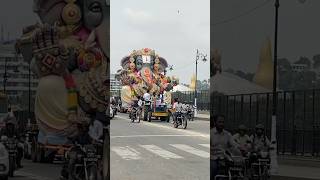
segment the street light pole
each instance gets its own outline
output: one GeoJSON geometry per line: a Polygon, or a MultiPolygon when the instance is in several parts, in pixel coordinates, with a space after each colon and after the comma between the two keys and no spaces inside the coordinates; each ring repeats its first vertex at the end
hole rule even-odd
{"type": "Polygon", "coordinates": [[[194,108],[195,106],[194,115],[196,118],[197,114],[197,68],[199,56],[199,52],[197,48],[196,63],[196,68],[195,83],[195,93],[194,108]]]}
{"type": "Polygon", "coordinates": [[[31,62],[29,62],[28,67],[29,71],[28,72],[29,76],[28,74],[28,117],[30,122],[31,120],[31,62]]]}
{"type": "Polygon", "coordinates": [[[3,81],[3,88],[5,95],[6,93],[6,88],[7,76],[8,78],[7,73],[7,59],[5,58],[4,72],[3,81]]]}
{"type": "Polygon", "coordinates": [[[196,68],[195,83],[195,92],[194,107],[194,115],[196,118],[197,114],[197,74],[198,70],[197,72],[198,61],[200,57],[200,55],[203,59],[201,60],[205,62],[206,60],[206,56],[208,55],[205,55],[199,52],[198,48],[197,50],[196,55],[196,68]]]}
{"type": "Polygon", "coordinates": [[[272,117],[271,136],[271,140],[274,144],[274,149],[271,153],[271,174],[277,174],[278,170],[277,150],[277,103],[277,53],[278,33],[278,12],[280,4],[279,5],[279,0],[276,0],[275,3],[275,25],[274,44],[274,59],[273,78],[273,104],[272,117]]]}

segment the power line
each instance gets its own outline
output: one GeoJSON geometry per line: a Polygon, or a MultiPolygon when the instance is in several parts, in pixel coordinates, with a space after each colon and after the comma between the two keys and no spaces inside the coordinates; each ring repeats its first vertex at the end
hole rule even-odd
{"type": "Polygon", "coordinates": [[[236,16],[223,20],[213,24],[213,26],[215,26],[227,23],[235,20],[251,13],[258,9],[263,7],[267,5],[271,0],[266,0],[266,1],[258,5],[251,9],[249,9],[249,10],[242,13],[236,16]]]}

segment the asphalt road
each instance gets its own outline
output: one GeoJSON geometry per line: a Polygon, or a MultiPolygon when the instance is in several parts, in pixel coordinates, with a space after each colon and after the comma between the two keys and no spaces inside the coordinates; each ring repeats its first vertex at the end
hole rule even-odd
{"type": "Polygon", "coordinates": [[[13,178],[9,178],[9,180],[59,180],[61,165],[57,164],[56,164],[34,163],[28,160],[24,160],[23,163],[23,165],[24,167],[15,172],[15,176],[13,178]]]}
{"type": "Polygon", "coordinates": [[[210,179],[209,164],[209,143],[210,138],[209,131],[209,121],[196,121],[189,122],[187,129],[177,129],[173,128],[171,123],[156,121],[151,122],[131,123],[127,114],[118,114],[111,122],[111,148],[110,152],[111,160],[111,180],[162,180],[166,179],[185,180],[206,180],[210,179]]]}

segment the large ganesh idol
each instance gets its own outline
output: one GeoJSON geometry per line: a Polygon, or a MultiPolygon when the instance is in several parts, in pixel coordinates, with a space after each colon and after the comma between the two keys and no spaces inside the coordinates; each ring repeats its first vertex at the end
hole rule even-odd
{"type": "Polygon", "coordinates": [[[121,94],[121,98],[123,103],[128,105],[132,104],[133,100],[136,100],[138,96],[142,96],[148,89],[151,92],[149,93],[158,95],[168,91],[172,90],[173,86],[177,85],[178,81],[177,79],[166,76],[166,69],[168,66],[167,61],[162,57],[155,53],[155,50],[146,48],[139,50],[134,50],[130,55],[123,58],[121,62],[122,69],[119,70],[116,77],[121,81],[122,86],[121,94]]]}
{"type": "Polygon", "coordinates": [[[76,123],[83,120],[87,121],[94,118],[102,121],[106,121],[106,117],[105,113],[108,106],[109,74],[109,1],[101,0],[34,0],[34,11],[39,17],[42,23],[29,26],[23,30],[23,34],[17,43],[17,49],[23,56],[25,60],[31,63],[32,70],[39,77],[39,82],[36,95],[35,110],[35,115],[40,132],[38,137],[46,137],[38,140],[43,143],[67,143],[67,137],[76,134],[76,123]]]}

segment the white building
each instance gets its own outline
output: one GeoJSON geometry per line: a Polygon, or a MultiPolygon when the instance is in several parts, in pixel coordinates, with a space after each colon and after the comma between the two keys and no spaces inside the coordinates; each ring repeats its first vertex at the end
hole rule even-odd
{"type": "MultiPolygon", "coordinates": [[[[0,88],[2,92],[5,86],[6,92],[9,96],[9,102],[12,106],[17,108],[21,110],[28,110],[29,100],[29,64],[22,59],[24,58],[20,55],[17,55],[15,51],[14,44],[16,42],[12,42],[4,44],[0,44],[0,88]],[[4,83],[4,77],[6,73],[7,79],[6,83],[4,83]]],[[[36,77],[31,71],[31,79],[30,83],[31,93],[31,112],[33,109],[34,99],[38,82],[36,77]]]]}
{"type": "Polygon", "coordinates": [[[115,74],[110,74],[110,92],[111,96],[120,96],[120,92],[122,87],[120,81],[115,78],[115,74]]]}
{"type": "Polygon", "coordinates": [[[297,72],[301,72],[305,71],[309,69],[308,65],[304,64],[299,64],[293,63],[291,66],[293,71],[297,72]]]}

